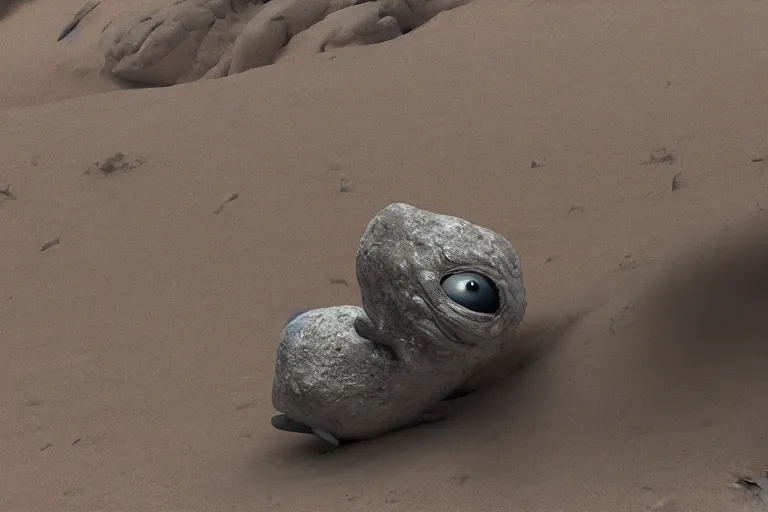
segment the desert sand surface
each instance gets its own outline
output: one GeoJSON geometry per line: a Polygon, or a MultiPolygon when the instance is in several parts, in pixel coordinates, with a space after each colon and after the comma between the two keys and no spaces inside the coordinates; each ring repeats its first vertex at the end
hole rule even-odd
{"type": "Polygon", "coordinates": [[[55,38],[82,1],[30,0],[11,9],[0,22],[0,255],[0,355],[0,510],[452,511],[768,511],[761,498],[732,485],[738,477],[758,478],[768,465],[768,159],[768,3],[751,1],[479,1],[440,15],[419,29],[385,44],[351,48],[218,79],[159,89],[123,90],[99,76],[94,44],[109,18],[132,2],[105,1],[62,43],[55,38]],[[504,379],[445,406],[449,420],[329,451],[318,439],[276,431],[269,424],[275,348],[286,318],[297,309],[359,303],[354,264],[356,246],[369,219],[393,201],[467,219],[507,236],[521,256],[529,307],[519,333],[520,350],[499,367],[504,379]],[[130,167],[104,176],[94,165],[118,153],[130,167]]]}

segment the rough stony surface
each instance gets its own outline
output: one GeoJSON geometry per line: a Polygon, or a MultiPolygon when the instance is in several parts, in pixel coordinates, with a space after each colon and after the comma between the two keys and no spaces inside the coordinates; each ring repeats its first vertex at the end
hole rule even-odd
{"type": "Polygon", "coordinates": [[[280,50],[287,45],[291,38],[321,21],[329,14],[356,4],[359,0],[270,0],[245,27],[235,43],[230,74],[238,73],[274,63],[280,50]]]}
{"type": "Polygon", "coordinates": [[[336,48],[357,45],[375,44],[398,37],[403,34],[395,18],[391,16],[382,16],[381,7],[378,3],[371,2],[352,6],[333,13],[311,27],[291,38],[287,45],[283,48],[278,57],[281,62],[309,55],[321,53],[336,48]]]}
{"type": "Polygon", "coordinates": [[[440,13],[467,4],[470,0],[377,0],[381,8],[381,12],[383,16],[391,16],[396,19],[402,31],[406,32],[416,28],[422,25],[440,13]]]}
{"type": "Polygon", "coordinates": [[[155,86],[172,85],[196,80],[204,76],[222,62],[226,61],[237,36],[245,25],[255,14],[261,3],[249,0],[155,0],[142,5],[138,10],[125,12],[114,19],[106,29],[102,40],[105,56],[104,70],[128,81],[155,86]]]}
{"type": "Polygon", "coordinates": [[[358,248],[356,266],[363,307],[341,306],[309,311],[288,324],[282,333],[277,355],[273,391],[273,407],[295,421],[324,430],[339,438],[354,439],[369,438],[409,424],[494,359],[514,338],[514,334],[524,315],[526,304],[519,258],[510,243],[500,235],[455,217],[435,214],[399,202],[384,209],[370,222],[358,248]],[[442,277],[457,272],[473,272],[489,278],[497,287],[500,308],[493,314],[473,312],[452,301],[441,288],[442,277]]]}
{"type": "Polygon", "coordinates": [[[439,13],[464,4],[470,0],[380,0],[367,2],[359,0],[228,0],[151,0],[135,10],[122,13],[106,28],[102,41],[105,58],[104,69],[107,73],[131,82],[153,86],[165,86],[207,78],[217,78],[271,64],[280,59],[320,53],[329,49],[353,45],[375,44],[394,38],[421,25],[439,13]]]}

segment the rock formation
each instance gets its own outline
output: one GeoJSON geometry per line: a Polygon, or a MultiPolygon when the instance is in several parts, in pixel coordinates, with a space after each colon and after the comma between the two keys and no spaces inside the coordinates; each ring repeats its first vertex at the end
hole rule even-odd
{"type": "Polygon", "coordinates": [[[441,12],[465,4],[470,0],[380,0],[372,1],[348,0],[273,0],[266,2],[259,0],[151,0],[135,10],[121,13],[105,28],[102,44],[105,57],[104,71],[126,81],[149,86],[165,86],[189,82],[204,78],[218,78],[274,63],[280,60],[315,54],[344,46],[373,44],[392,39],[421,25],[441,12]]]}

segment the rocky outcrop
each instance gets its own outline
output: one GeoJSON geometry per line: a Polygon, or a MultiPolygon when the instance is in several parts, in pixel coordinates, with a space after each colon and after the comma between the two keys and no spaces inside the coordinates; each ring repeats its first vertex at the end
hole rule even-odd
{"type": "Polygon", "coordinates": [[[388,16],[382,16],[380,4],[372,2],[368,2],[340,10],[329,15],[321,21],[293,37],[277,56],[280,62],[319,53],[346,46],[375,44],[398,37],[403,34],[395,18],[388,16]]]}
{"type": "Polygon", "coordinates": [[[105,51],[104,70],[125,80],[151,86],[173,85],[200,79],[217,66],[223,59],[227,59],[235,40],[246,24],[263,5],[259,2],[243,0],[154,0],[143,5],[138,10],[122,13],[106,28],[103,39],[105,51]]]}
{"type": "Polygon", "coordinates": [[[465,4],[470,0],[382,0],[372,1],[348,0],[272,0],[267,3],[260,0],[151,0],[136,10],[122,13],[105,29],[102,41],[105,56],[104,71],[122,79],[147,86],[166,86],[207,78],[217,78],[272,64],[276,61],[319,53],[344,46],[374,44],[394,38],[426,22],[440,12],[465,4]]]}

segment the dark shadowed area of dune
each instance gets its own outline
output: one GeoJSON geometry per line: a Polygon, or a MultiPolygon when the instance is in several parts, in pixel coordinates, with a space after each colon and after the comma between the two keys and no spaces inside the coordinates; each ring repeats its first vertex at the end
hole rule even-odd
{"type": "Polygon", "coordinates": [[[386,43],[336,50],[231,76],[166,88],[125,90],[99,73],[98,35],[114,15],[137,2],[104,0],[65,41],[55,42],[60,30],[81,6],[80,0],[34,0],[0,15],[0,385],[0,510],[485,511],[766,511],[768,492],[733,484],[738,478],[759,479],[768,465],[768,120],[768,3],[749,1],[481,0],[439,15],[422,27],[386,43]],[[354,268],[356,248],[368,220],[393,201],[467,219],[507,236],[520,254],[529,304],[516,351],[486,379],[494,384],[444,406],[449,420],[329,451],[319,440],[272,429],[271,389],[278,336],[287,318],[296,310],[360,302],[354,268]]]}
{"type": "Polygon", "coordinates": [[[5,0],[0,6],[0,20],[1,20],[11,13],[20,5],[31,0],[5,0]]]}

